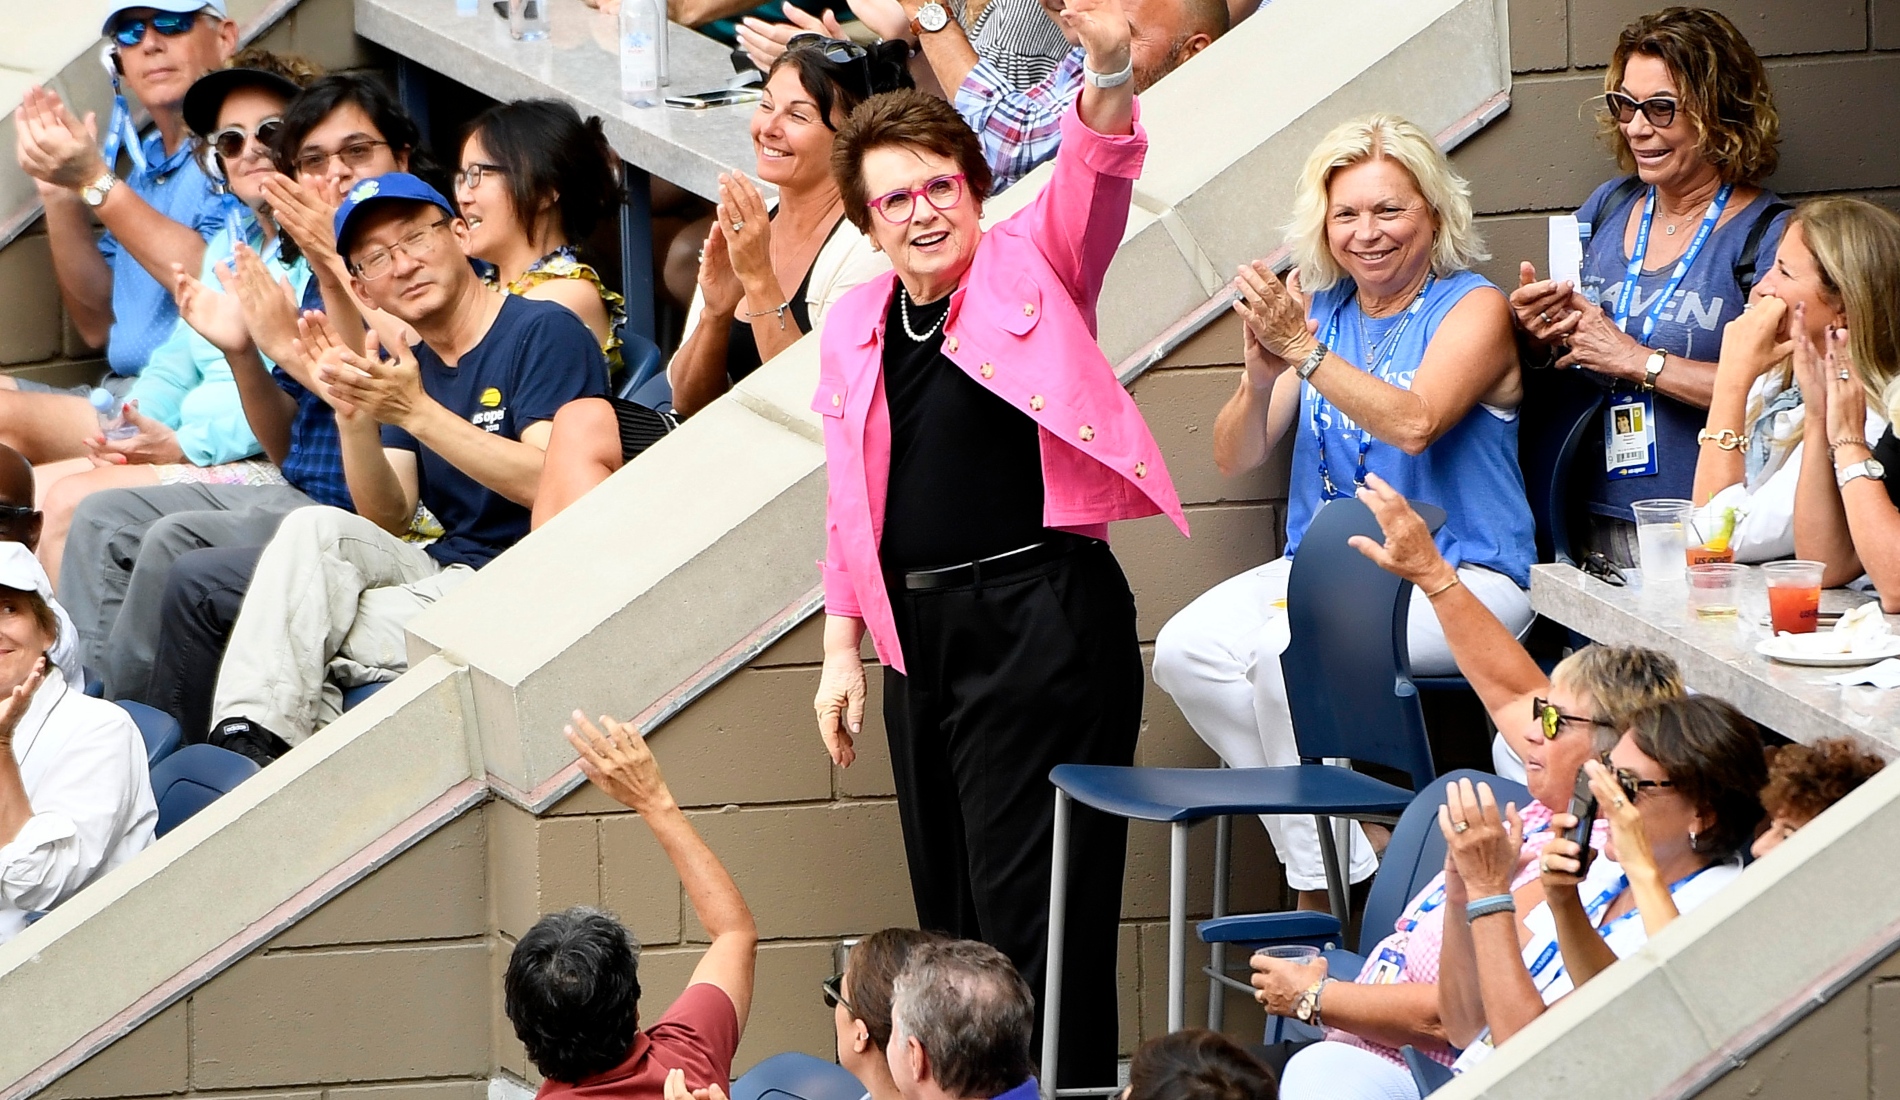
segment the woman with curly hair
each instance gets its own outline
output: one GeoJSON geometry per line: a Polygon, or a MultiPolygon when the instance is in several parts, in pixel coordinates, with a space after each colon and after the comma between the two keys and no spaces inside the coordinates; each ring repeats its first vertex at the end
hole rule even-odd
{"type": "Polygon", "coordinates": [[[1755,839],[1750,852],[1758,859],[1882,770],[1887,762],[1846,738],[1828,738],[1810,745],[1792,744],[1776,749],[1768,764],[1768,780],[1760,798],[1768,818],[1767,828],[1755,839]]]}
{"type": "MultiPolygon", "coordinates": [[[[1597,121],[1624,174],[1599,186],[1577,212],[1583,247],[1580,285],[1538,278],[1532,263],[1524,262],[1510,306],[1529,357],[1568,372],[1527,377],[1527,422],[1597,407],[1601,416],[1601,442],[1584,441],[1570,500],[1588,515],[1582,539],[1618,565],[1636,564],[1632,502],[1645,498],[1689,498],[1724,328],[1743,312],[1756,272],[1774,254],[1789,208],[1759,184],[1777,167],[1778,118],[1761,60],[1729,18],[1705,8],[1673,7],[1644,16],[1622,30],[1607,71],[1597,121]]],[[[1730,432],[1708,444],[1735,450],[1742,442],[1730,432]]],[[[1784,400],[1799,399],[1790,386],[1784,400]]]]}
{"type": "Polygon", "coordinates": [[[1186,1029],[1152,1039],[1138,1049],[1131,1062],[1128,1088],[1122,1093],[1121,1100],[1275,1100],[1278,1092],[1272,1075],[1256,1058],[1222,1034],[1204,1029],[1186,1029]]]}

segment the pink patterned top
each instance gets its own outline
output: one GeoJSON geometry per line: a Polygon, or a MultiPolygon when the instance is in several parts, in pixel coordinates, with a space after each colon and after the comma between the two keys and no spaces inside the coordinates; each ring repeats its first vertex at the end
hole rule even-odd
{"type": "MultiPolygon", "coordinates": [[[[1360,984],[1437,983],[1443,938],[1445,879],[1442,870],[1407,906],[1395,924],[1395,931],[1380,941],[1355,981],[1360,984]],[[1395,968],[1391,960],[1402,960],[1395,968]]],[[[1521,812],[1525,829],[1523,849],[1528,854],[1512,883],[1513,892],[1539,876],[1537,858],[1554,835],[1551,828],[1552,810],[1534,799],[1521,812]]],[[[1403,1066],[1403,1059],[1397,1049],[1364,1039],[1337,1028],[1327,1028],[1324,1039],[1352,1044],[1403,1066]]],[[[1421,1053],[1449,1067],[1456,1056],[1455,1052],[1421,1049],[1421,1053]]]]}

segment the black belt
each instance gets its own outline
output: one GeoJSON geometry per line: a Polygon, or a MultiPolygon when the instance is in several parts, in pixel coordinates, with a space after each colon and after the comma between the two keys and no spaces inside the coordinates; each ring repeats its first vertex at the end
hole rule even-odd
{"type": "Polygon", "coordinates": [[[908,591],[928,590],[981,583],[986,577],[993,579],[1059,559],[1079,549],[1100,544],[1100,540],[1074,535],[1060,534],[1043,541],[1002,553],[962,564],[926,570],[904,572],[901,576],[903,588],[908,591]]]}

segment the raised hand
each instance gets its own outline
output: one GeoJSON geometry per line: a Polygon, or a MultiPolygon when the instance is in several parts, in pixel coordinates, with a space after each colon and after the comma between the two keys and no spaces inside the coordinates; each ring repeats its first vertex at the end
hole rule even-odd
{"type": "Polygon", "coordinates": [[[37,180],[60,188],[77,189],[103,175],[108,170],[98,145],[96,116],[88,112],[83,121],[74,115],[57,93],[35,85],[28,89],[14,115],[16,130],[16,152],[22,170],[37,180]]]}
{"type": "Polygon", "coordinates": [[[1062,23],[1073,31],[1085,50],[1088,67],[1098,73],[1109,74],[1121,72],[1130,63],[1131,27],[1120,0],[1066,0],[1060,16],[1062,23]]]}
{"type": "Polygon", "coordinates": [[[821,19],[790,3],[781,5],[786,22],[774,24],[749,15],[742,19],[737,28],[738,42],[758,69],[766,72],[784,52],[789,41],[798,35],[810,33],[830,38],[844,38],[844,31],[833,12],[826,10],[821,19]]]}
{"type": "Polygon", "coordinates": [[[1425,592],[1434,592],[1456,578],[1456,573],[1439,551],[1426,524],[1405,498],[1379,475],[1368,473],[1365,485],[1355,493],[1373,512],[1385,537],[1383,545],[1364,535],[1350,537],[1348,544],[1385,570],[1408,580],[1425,592]]]}
{"type": "Polygon", "coordinates": [[[665,783],[658,765],[643,737],[631,723],[621,723],[602,714],[597,726],[578,710],[574,710],[570,724],[564,727],[564,735],[577,751],[581,769],[593,783],[617,801],[643,814],[675,805],[672,796],[665,783]]]}
{"type": "Polygon", "coordinates": [[[906,40],[910,38],[909,17],[899,0],[847,0],[848,6],[858,20],[883,40],[906,40]]]}
{"type": "MultiPolygon", "coordinates": [[[[212,290],[186,271],[183,265],[175,263],[171,265],[173,275],[173,295],[181,319],[201,336],[229,357],[240,355],[251,350],[254,346],[239,302],[235,295],[212,290]]],[[[224,277],[225,265],[214,268],[221,285],[229,286],[224,277]]]]}
{"type": "Polygon", "coordinates": [[[0,753],[11,753],[14,735],[20,720],[29,708],[33,696],[43,681],[47,665],[43,654],[37,661],[24,682],[13,689],[0,702],[0,753]]]}

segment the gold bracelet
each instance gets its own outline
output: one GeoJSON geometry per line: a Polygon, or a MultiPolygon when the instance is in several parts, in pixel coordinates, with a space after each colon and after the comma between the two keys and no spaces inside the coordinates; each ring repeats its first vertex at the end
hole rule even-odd
{"type": "Polygon", "coordinates": [[[1835,450],[1842,447],[1855,446],[1871,450],[1870,446],[1864,438],[1845,438],[1837,440],[1830,440],[1828,447],[1831,457],[1835,450]]]}
{"type": "Polygon", "coordinates": [[[1433,591],[1425,594],[1427,599],[1430,600],[1456,586],[1462,583],[1460,579],[1455,575],[1448,583],[1433,591]]]}
{"type": "Polygon", "coordinates": [[[1704,428],[1697,435],[1698,444],[1713,443],[1723,450],[1735,451],[1746,448],[1750,441],[1748,436],[1729,429],[1712,432],[1704,428]]]}

